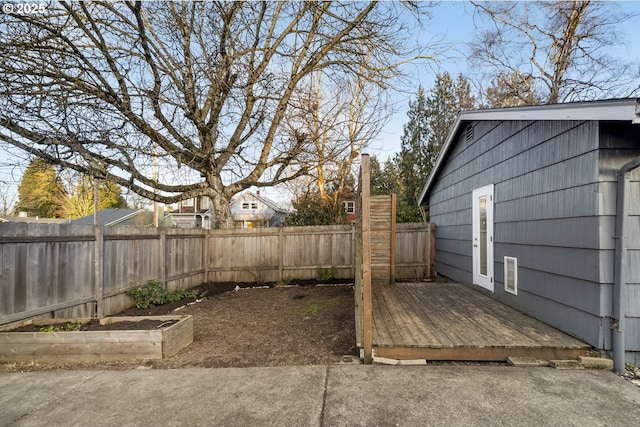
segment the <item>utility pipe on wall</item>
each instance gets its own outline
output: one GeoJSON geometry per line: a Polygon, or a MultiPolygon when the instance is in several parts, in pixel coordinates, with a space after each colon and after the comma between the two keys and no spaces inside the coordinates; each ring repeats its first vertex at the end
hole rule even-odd
{"type": "Polygon", "coordinates": [[[625,308],[627,291],[626,265],[627,261],[627,246],[625,240],[628,212],[628,187],[630,180],[630,175],[632,171],[640,166],[640,156],[622,166],[617,175],[617,189],[615,235],[614,276],[612,339],[612,346],[614,362],[614,370],[617,372],[624,372],[625,368],[625,337],[624,337],[626,322],[625,316],[626,316],[625,308]]]}

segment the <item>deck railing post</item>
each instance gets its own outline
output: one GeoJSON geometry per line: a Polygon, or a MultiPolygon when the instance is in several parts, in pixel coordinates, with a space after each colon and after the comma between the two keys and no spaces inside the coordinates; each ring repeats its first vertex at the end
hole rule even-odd
{"type": "Polygon", "coordinates": [[[362,234],[363,256],[362,268],[363,280],[362,284],[363,290],[363,337],[364,363],[369,364],[373,363],[373,350],[372,346],[373,336],[372,301],[371,270],[371,241],[370,206],[370,160],[368,155],[363,155],[361,170],[362,175],[361,180],[362,216],[362,234]]]}
{"type": "Polygon", "coordinates": [[[396,238],[397,240],[396,231],[396,194],[392,192],[391,199],[391,209],[390,228],[391,226],[390,239],[390,284],[394,284],[396,280],[396,238]]]}

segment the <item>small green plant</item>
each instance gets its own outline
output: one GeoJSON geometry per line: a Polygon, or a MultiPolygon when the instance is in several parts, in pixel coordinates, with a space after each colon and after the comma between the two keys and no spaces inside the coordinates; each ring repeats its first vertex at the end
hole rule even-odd
{"type": "Polygon", "coordinates": [[[203,295],[197,290],[191,289],[178,289],[168,293],[166,298],[166,302],[173,302],[178,301],[182,299],[189,298],[199,298],[203,295]]]}
{"type": "Polygon", "coordinates": [[[174,302],[186,298],[199,298],[203,295],[198,290],[190,289],[178,289],[168,293],[161,282],[157,280],[149,280],[145,285],[132,288],[127,290],[125,293],[134,298],[134,303],[137,308],[151,308],[158,305],[162,305],[169,302],[174,302]]]}
{"type": "Polygon", "coordinates": [[[81,329],[82,323],[78,321],[74,322],[69,322],[65,325],[60,328],[61,331],[77,331],[81,329]]]}
{"type": "Polygon", "coordinates": [[[335,267],[331,266],[333,267],[326,268],[322,268],[322,267],[317,268],[317,275],[319,280],[322,281],[326,281],[330,280],[334,278],[337,271],[335,267]]]}
{"type": "Polygon", "coordinates": [[[155,306],[164,304],[166,301],[167,293],[161,281],[151,279],[153,280],[148,280],[146,284],[142,286],[137,286],[126,291],[126,295],[133,297],[135,306],[138,308],[150,308],[155,306]]]}
{"type": "Polygon", "coordinates": [[[48,325],[44,326],[39,329],[39,332],[46,332],[69,331],[76,331],[81,329],[82,323],[78,321],[74,322],[69,322],[61,327],[57,327],[53,325],[48,325]]]}
{"type": "Polygon", "coordinates": [[[300,314],[304,316],[309,315],[315,314],[329,309],[339,304],[340,300],[337,296],[329,299],[320,301],[316,300],[312,300],[306,307],[300,310],[300,314]]]}

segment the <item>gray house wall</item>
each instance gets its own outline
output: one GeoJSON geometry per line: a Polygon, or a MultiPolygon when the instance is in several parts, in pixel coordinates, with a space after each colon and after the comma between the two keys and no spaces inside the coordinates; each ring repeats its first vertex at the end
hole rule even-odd
{"type": "MultiPolygon", "coordinates": [[[[600,123],[600,161],[599,165],[600,195],[599,205],[602,255],[606,265],[613,263],[614,251],[614,243],[611,237],[615,235],[616,196],[616,182],[618,170],[626,163],[640,155],[640,125],[613,123],[600,123]]],[[[631,174],[628,227],[625,232],[625,239],[628,251],[627,264],[627,283],[625,343],[627,350],[627,361],[640,367],[640,170],[636,169],[631,174]]],[[[613,283],[613,274],[607,269],[603,269],[601,280],[605,283],[613,283]]],[[[605,298],[612,298],[608,294],[605,298]]]]}
{"type": "MultiPolygon", "coordinates": [[[[615,218],[615,175],[612,171],[623,164],[633,153],[618,146],[626,138],[612,138],[610,128],[600,134],[600,124],[595,121],[481,121],[468,124],[474,128],[471,139],[469,129],[462,124],[456,141],[428,195],[431,221],[436,224],[436,272],[461,283],[472,284],[472,190],[494,183],[494,298],[582,339],[597,348],[609,350],[611,346],[609,321],[613,278],[613,226],[615,218]],[[518,295],[504,291],[503,256],[515,257],[518,261],[518,295]],[[600,150],[602,144],[609,149],[600,150]]],[[[630,323],[637,329],[638,305],[633,299],[640,301],[640,249],[637,238],[630,256],[635,283],[630,290],[630,323]]],[[[634,196],[634,216],[640,219],[640,211],[637,207],[640,194],[636,184],[634,196]]],[[[636,224],[635,236],[640,235],[638,221],[630,221],[636,224]]]]}

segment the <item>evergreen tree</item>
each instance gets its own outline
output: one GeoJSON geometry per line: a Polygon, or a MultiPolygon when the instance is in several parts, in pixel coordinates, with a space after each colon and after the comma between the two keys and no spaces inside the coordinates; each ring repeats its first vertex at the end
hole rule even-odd
{"type": "Polygon", "coordinates": [[[422,87],[419,87],[415,101],[410,101],[408,115],[409,121],[404,127],[404,133],[401,140],[401,150],[394,159],[401,183],[397,197],[398,204],[406,207],[402,216],[397,216],[397,222],[409,222],[420,221],[421,217],[416,200],[416,194],[428,174],[424,168],[430,156],[428,143],[431,132],[427,110],[427,95],[422,87]]]}
{"type": "Polygon", "coordinates": [[[300,197],[291,203],[295,211],[290,212],[285,219],[285,226],[302,226],[329,225],[339,223],[347,223],[346,214],[342,211],[336,214],[327,203],[323,201],[319,194],[308,194],[300,197]]]}
{"type": "Polygon", "coordinates": [[[436,75],[435,87],[427,93],[419,87],[416,100],[409,104],[409,121],[404,127],[401,151],[394,158],[401,181],[401,188],[398,196],[399,206],[403,205],[402,216],[398,215],[398,222],[410,222],[419,221],[423,219],[417,200],[426,180],[430,174],[449,133],[451,127],[459,111],[474,109],[476,103],[475,98],[472,94],[469,81],[461,74],[454,81],[448,73],[436,75]]]}
{"type": "Polygon", "coordinates": [[[394,189],[390,188],[390,186],[386,176],[385,175],[376,156],[372,155],[370,158],[370,191],[371,195],[385,195],[393,193],[394,189]]]}
{"type": "Polygon", "coordinates": [[[26,211],[29,216],[36,216],[46,218],[54,218],[61,217],[64,213],[63,207],[66,198],[66,194],[54,167],[41,158],[35,158],[28,166],[25,171],[18,189],[19,200],[15,207],[15,212],[26,211]]]}

